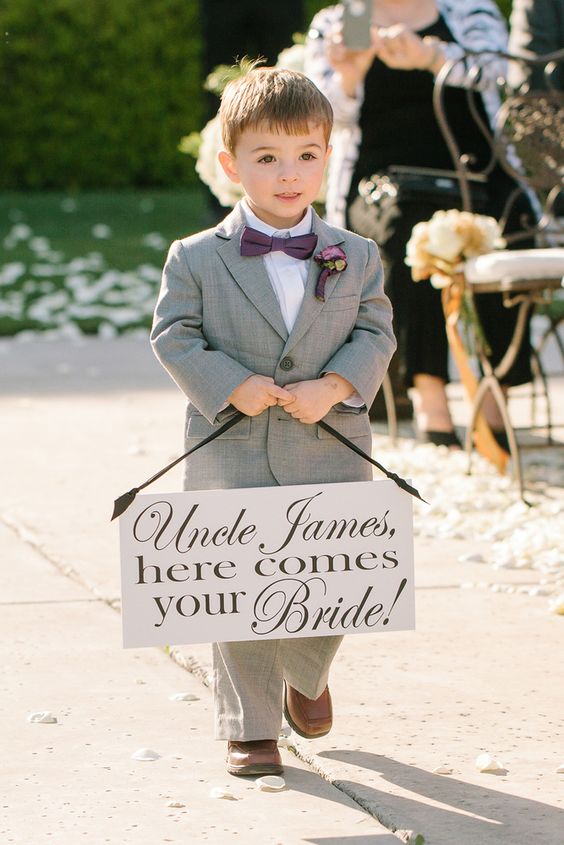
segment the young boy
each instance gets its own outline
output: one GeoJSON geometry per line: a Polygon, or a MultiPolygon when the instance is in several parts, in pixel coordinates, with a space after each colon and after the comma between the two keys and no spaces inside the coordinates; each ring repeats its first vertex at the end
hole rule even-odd
{"type": "MultiPolygon", "coordinates": [[[[248,416],[188,460],[183,489],[210,489],[371,480],[372,467],[314,424],[323,418],[370,454],[371,436],[367,411],[381,383],[394,350],[391,307],[383,291],[382,268],[374,242],[325,224],[310,207],[319,191],[328,154],[333,112],[327,100],[304,74],[272,68],[256,68],[226,87],[219,110],[225,148],[218,156],[229,179],[243,185],[246,196],[218,227],[172,243],[164,270],[151,339],[157,357],[188,398],[186,433],[188,448],[212,432],[238,409],[248,416]],[[312,257],[330,246],[341,249],[347,267],[328,276],[323,294],[315,295],[321,267],[312,257]]],[[[213,644],[216,738],[228,740],[228,772],[239,775],[278,773],[283,769],[277,743],[283,712],[300,736],[319,737],[331,730],[332,711],[327,681],[330,665],[342,638],[340,636],[213,644]]]]}

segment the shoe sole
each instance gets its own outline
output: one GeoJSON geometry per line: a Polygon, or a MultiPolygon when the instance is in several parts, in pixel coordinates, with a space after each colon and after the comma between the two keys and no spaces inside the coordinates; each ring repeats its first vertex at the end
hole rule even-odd
{"type": "Polygon", "coordinates": [[[308,739],[313,739],[320,738],[326,735],[330,732],[332,726],[325,731],[313,734],[306,734],[299,728],[297,726],[292,719],[287,704],[287,686],[285,682],[284,687],[284,697],[283,708],[285,717],[293,731],[303,738],[308,739]]]}
{"type": "Polygon", "coordinates": [[[266,764],[264,765],[256,764],[241,767],[227,766],[227,772],[232,775],[239,776],[272,775],[278,775],[283,774],[283,766],[274,764],[270,765],[266,764]]]}

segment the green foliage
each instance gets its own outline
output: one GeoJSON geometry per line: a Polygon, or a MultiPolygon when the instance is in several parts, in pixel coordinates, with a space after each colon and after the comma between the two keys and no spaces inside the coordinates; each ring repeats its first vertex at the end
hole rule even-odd
{"type": "Polygon", "coordinates": [[[47,3],[32,0],[0,1],[0,30],[4,42],[0,54],[0,136],[3,140],[0,161],[0,188],[26,188],[169,185],[195,179],[190,161],[178,153],[178,138],[201,125],[202,106],[199,20],[196,0],[146,0],[142,5],[136,0],[51,0],[47,3]]]}
{"type": "Polygon", "coordinates": [[[181,138],[178,148],[181,153],[189,155],[196,159],[198,158],[202,141],[201,133],[195,131],[181,138]]]}
{"type": "Polygon", "coordinates": [[[497,4],[504,15],[508,20],[511,12],[512,0],[496,0],[497,4]]]}
{"type": "Polygon", "coordinates": [[[213,69],[208,75],[204,84],[204,89],[220,97],[224,89],[228,83],[246,74],[256,67],[264,64],[264,59],[253,59],[244,57],[235,64],[231,65],[220,64],[213,69]]]}
{"type": "Polygon", "coordinates": [[[331,5],[331,2],[319,2],[319,0],[305,0],[304,4],[305,12],[305,30],[307,31],[310,22],[313,17],[318,11],[326,6],[331,5]]]}

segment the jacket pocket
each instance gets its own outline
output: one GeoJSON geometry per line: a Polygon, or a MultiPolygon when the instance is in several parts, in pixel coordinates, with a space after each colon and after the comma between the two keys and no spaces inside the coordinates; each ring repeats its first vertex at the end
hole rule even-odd
{"type": "MultiPolygon", "coordinates": [[[[365,408],[361,413],[350,412],[346,411],[331,411],[323,420],[349,439],[371,436],[371,431],[369,418],[365,408]]],[[[335,439],[333,435],[317,426],[317,437],[320,439],[335,439]]]]}
{"type": "MultiPolygon", "coordinates": [[[[203,439],[219,429],[222,424],[227,421],[228,416],[220,422],[212,424],[202,415],[196,412],[191,414],[187,419],[186,430],[186,438],[192,438],[203,439]]],[[[246,416],[227,431],[220,435],[220,439],[249,439],[251,431],[251,418],[246,416]]]]}
{"type": "Polygon", "coordinates": [[[358,309],[359,303],[359,296],[352,294],[354,295],[340,296],[332,296],[324,303],[323,311],[345,311],[354,308],[358,309]]]}

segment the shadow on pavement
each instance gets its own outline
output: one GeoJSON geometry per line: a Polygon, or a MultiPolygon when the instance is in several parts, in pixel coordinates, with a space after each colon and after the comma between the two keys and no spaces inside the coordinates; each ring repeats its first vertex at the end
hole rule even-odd
{"type": "Polygon", "coordinates": [[[434,845],[491,845],[506,843],[538,843],[544,845],[563,845],[564,810],[550,805],[456,779],[451,776],[441,776],[383,756],[360,750],[336,750],[321,752],[318,757],[335,760],[379,774],[393,788],[381,790],[354,781],[335,779],[337,786],[365,806],[370,806],[372,813],[389,829],[409,829],[424,835],[425,841],[434,845]],[[394,794],[394,788],[408,791],[416,796],[412,798],[394,794]]]}

